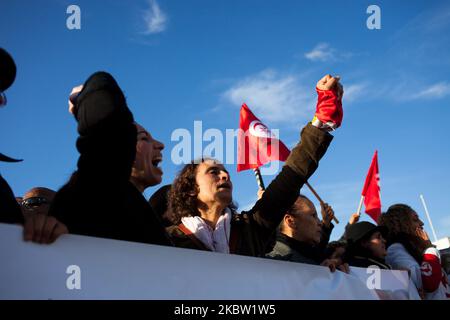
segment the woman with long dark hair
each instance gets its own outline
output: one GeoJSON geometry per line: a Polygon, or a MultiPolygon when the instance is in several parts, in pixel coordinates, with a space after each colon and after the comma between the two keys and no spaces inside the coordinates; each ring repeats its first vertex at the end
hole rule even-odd
{"type": "Polygon", "coordinates": [[[441,264],[439,251],[433,246],[427,234],[423,229],[424,224],[420,219],[418,215],[410,206],[403,204],[395,204],[388,208],[387,212],[381,215],[379,219],[379,225],[387,228],[387,243],[388,247],[386,261],[391,265],[393,269],[401,269],[409,271],[411,278],[422,297],[427,300],[444,299],[450,298],[450,294],[446,276],[442,269],[441,264]]]}

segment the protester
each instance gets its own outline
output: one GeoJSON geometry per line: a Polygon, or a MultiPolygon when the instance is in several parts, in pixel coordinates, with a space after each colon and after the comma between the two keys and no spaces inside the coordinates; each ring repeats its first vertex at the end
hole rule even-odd
{"type": "MultiPolygon", "coordinates": [[[[322,226],[320,243],[316,244],[315,246],[318,251],[322,253],[326,250],[334,225],[331,222],[334,217],[334,211],[331,206],[327,203],[321,203],[321,213],[322,219],[321,224],[322,226]]],[[[273,234],[273,239],[269,242],[269,246],[270,250],[274,247],[276,240],[276,233],[273,234]]],[[[265,190],[259,189],[257,193],[259,199],[260,199],[265,190]]]]}
{"type": "Polygon", "coordinates": [[[419,292],[423,293],[424,298],[428,300],[442,299],[446,299],[450,297],[446,277],[441,266],[439,251],[433,246],[427,234],[423,229],[424,224],[420,219],[418,215],[410,206],[403,204],[395,204],[388,208],[387,212],[381,215],[379,219],[378,224],[387,228],[387,243],[388,247],[387,252],[386,261],[394,269],[408,270],[412,280],[419,292]]]}
{"type": "Polygon", "coordinates": [[[153,138],[151,134],[142,126],[136,123],[137,135],[136,151],[135,160],[133,164],[130,179],[130,181],[142,194],[148,187],[157,185],[161,183],[163,172],[159,165],[162,161],[162,151],[164,148],[164,144],[153,138]]]}
{"type": "Polygon", "coordinates": [[[377,226],[369,222],[363,221],[350,225],[347,232],[347,245],[346,254],[347,260],[350,266],[366,268],[376,266],[382,269],[391,269],[389,265],[385,263],[386,251],[386,241],[383,235],[386,235],[386,228],[384,227],[377,226]]]}
{"type": "Polygon", "coordinates": [[[275,245],[272,251],[265,256],[277,260],[282,260],[317,265],[328,266],[333,273],[337,268],[342,271],[348,272],[348,266],[340,260],[336,259],[326,259],[324,250],[318,250],[318,246],[321,241],[322,235],[322,223],[319,219],[314,205],[307,197],[300,195],[290,209],[286,212],[280,225],[280,229],[278,233],[275,245]]]}
{"type": "MultiPolygon", "coordinates": [[[[23,223],[23,219],[20,206],[16,200],[13,192],[6,180],[0,175],[0,223],[23,223]]],[[[6,96],[4,93],[14,82],[16,75],[16,65],[10,54],[0,47],[0,107],[6,106],[7,101],[6,96]]],[[[0,153],[0,162],[18,162],[23,160],[17,160],[0,153]]]]}
{"type": "MultiPolygon", "coordinates": [[[[317,168],[319,161],[325,153],[332,139],[329,133],[330,127],[323,122],[317,120],[314,125],[310,123],[302,130],[300,143],[292,150],[282,170],[271,183],[250,211],[239,214],[228,208],[232,201],[232,193],[233,187],[229,174],[223,165],[212,159],[203,159],[198,163],[194,162],[185,166],[173,183],[169,196],[171,209],[174,215],[174,226],[167,229],[176,246],[227,253],[233,253],[252,256],[264,256],[271,236],[285,213],[297,199],[300,189],[317,168]]],[[[337,97],[342,95],[342,87],[337,85],[339,80],[328,75],[321,79],[317,85],[319,99],[315,120],[318,115],[325,121],[339,125],[342,118],[342,108],[341,101],[337,97]],[[326,105],[328,118],[324,119],[324,105],[326,105]]]]}
{"type": "MultiPolygon", "coordinates": [[[[78,131],[80,135],[77,141],[77,148],[80,153],[77,170],[66,185],[58,191],[50,208],[49,214],[65,225],[70,233],[122,240],[164,245],[172,245],[159,219],[141,193],[147,183],[156,184],[161,182],[162,171],[158,166],[162,159],[161,150],[165,147],[153,138],[144,128],[134,122],[133,116],[127,105],[122,91],[110,73],[98,72],[90,76],[82,87],[74,88],[72,94],[81,89],[75,100],[71,95],[72,104],[69,108],[78,122],[78,131]],[[134,186],[130,181],[133,164],[135,173],[134,186]],[[140,158],[136,160],[136,154],[143,154],[140,158]]],[[[25,229],[25,238],[30,239],[33,229],[29,234],[25,229]]],[[[58,235],[50,235],[49,239],[54,240],[58,235]]],[[[43,232],[48,237],[49,231],[44,228],[43,232]]]]}

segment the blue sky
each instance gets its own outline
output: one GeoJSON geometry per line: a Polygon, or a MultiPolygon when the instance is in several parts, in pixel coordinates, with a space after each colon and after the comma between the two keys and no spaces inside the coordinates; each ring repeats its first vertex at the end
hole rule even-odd
{"type": "MultiPolygon", "coordinates": [[[[214,128],[223,131],[238,128],[240,104],[245,101],[256,115],[271,128],[280,130],[281,139],[291,148],[297,140],[300,128],[312,118],[316,98],[315,83],[326,73],[341,75],[345,89],[343,126],[335,134],[334,142],[310,181],[322,198],[333,206],[341,223],[335,228],[332,239],[339,237],[350,214],[356,210],[364,181],[374,150],[378,149],[383,209],[394,203],[407,203],[417,210],[432,235],[418,195],[424,193],[438,237],[450,236],[450,155],[446,122],[450,115],[450,4],[446,1],[323,1],[313,4],[309,1],[211,1],[201,0],[179,1],[6,1],[0,3],[0,45],[13,55],[18,66],[17,80],[7,92],[9,104],[0,110],[0,151],[11,156],[26,159],[20,164],[0,163],[0,171],[18,196],[35,185],[59,189],[76,167],[76,123],[67,110],[67,97],[72,87],[82,83],[93,71],[104,70],[113,74],[123,89],[136,119],[167,146],[164,152],[164,183],[171,183],[180,167],[171,162],[171,150],[179,142],[171,141],[171,133],[179,127],[193,132],[194,121],[202,120],[203,130],[214,128]],[[367,7],[376,3],[381,9],[381,30],[370,30],[366,27],[367,7]],[[67,8],[72,3],[81,8],[81,30],[70,30],[66,28],[67,8]]],[[[233,196],[243,210],[256,200],[257,187],[252,171],[236,173],[235,165],[228,165],[235,188],[233,196]]],[[[145,195],[150,196],[157,188],[149,188],[145,195]]],[[[267,185],[274,176],[264,176],[267,185]]]]}

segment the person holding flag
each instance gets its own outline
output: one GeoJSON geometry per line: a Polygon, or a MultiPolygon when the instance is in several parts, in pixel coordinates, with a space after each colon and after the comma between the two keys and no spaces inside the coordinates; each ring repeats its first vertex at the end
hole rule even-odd
{"type": "Polygon", "coordinates": [[[377,223],[379,218],[381,215],[381,200],[379,180],[378,153],[376,149],[372,161],[368,171],[361,195],[360,201],[358,207],[357,212],[352,214],[345,228],[344,234],[341,236],[340,241],[346,240],[349,228],[358,223],[363,202],[365,206],[365,212],[377,223]]]}
{"type": "MultiPolygon", "coordinates": [[[[295,202],[303,185],[316,170],[319,162],[326,152],[333,138],[329,132],[339,127],[343,119],[342,100],[343,89],[339,82],[339,78],[328,75],[317,82],[318,101],[314,119],[303,128],[300,141],[288,156],[282,170],[270,184],[262,196],[250,210],[239,214],[231,207],[233,186],[229,174],[223,165],[212,159],[205,159],[185,165],[173,183],[169,196],[170,207],[174,217],[174,226],[167,229],[175,246],[226,253],[232,253],[253,256],[264,256],[267,250],[267,245],[285,213],[295,202]]],[[[277,148],[275,138],[259,123],[249,123],[250,135],[262,136],[266,138],[271,150],[265,154],[270,156],[278,154],[271,152],[277,148]]]]}
{"type": "Polygon", "coordinates": [[[376,150],[373,157],[365,182],[362,192],[360,203],[357,212],[359,215],[364,201],[365,211],[376,223],[381,214],[381,201],[379,181],[378,155],[377,150],[376,150]]]}

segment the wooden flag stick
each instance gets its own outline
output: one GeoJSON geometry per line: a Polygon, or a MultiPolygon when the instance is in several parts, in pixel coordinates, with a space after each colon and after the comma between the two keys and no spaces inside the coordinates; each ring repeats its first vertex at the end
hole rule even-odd
{"type": "MultiPolygon", "coordinates": [[[[324,202],[317,193],[307,181],[305,183],[311,191],[319,201],[323,206],[324,202]]],[[[335,216],[334,217],[333,215],[333,219],[338,225],[339,221],[335,216]]]]}
{"type": "Polygon", "coordinates": [[[265,188],[261,173],[259,169],[260,168],[256,168],[254,169],[253,169],[255,176],[256,179],[259,187],[260,189],[265,190],[265,188]]]}

